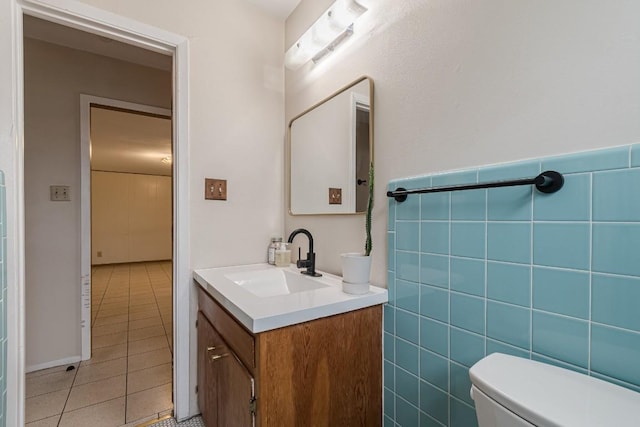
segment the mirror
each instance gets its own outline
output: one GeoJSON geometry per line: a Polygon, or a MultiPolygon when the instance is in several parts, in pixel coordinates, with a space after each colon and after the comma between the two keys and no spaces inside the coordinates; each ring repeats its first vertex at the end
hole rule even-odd
{"type": "Polygon", "coordinates": [[[289,125],[290,178],[289,185],[289,210],[292,215],[329,214],[349,214],[364,213],[367,207],[369,166],[373,159],[373,81],[367,77],[362,77],[292,119],[289,125]]]}

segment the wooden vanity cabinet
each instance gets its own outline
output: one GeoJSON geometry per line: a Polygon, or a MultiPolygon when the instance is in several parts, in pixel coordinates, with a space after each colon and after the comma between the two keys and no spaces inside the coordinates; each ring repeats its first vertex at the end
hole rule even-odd
{"type": "Polygon", "coordinates": [[[255,334],[251,333],[202,289],[198,287],[199,293],[198,333],[198,402],[206,427],[245,427],[368,426],[382,426],[382,307],[379,305],[255,334]]]}

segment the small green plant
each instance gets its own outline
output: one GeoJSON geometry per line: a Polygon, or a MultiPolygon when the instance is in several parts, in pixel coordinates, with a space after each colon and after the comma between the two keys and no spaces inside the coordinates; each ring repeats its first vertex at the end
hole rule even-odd
{"type": "Polygon", "coordinates": [[[365,252],[365,256],[369,256],[371,252],[372,248],[371,226],[372,220],[372,212],[374,200],[374,165],[372,161],[370,164],[368,182],[368,188],[369,192],[367,208],[365,226],[366,233],[365,252]]]}

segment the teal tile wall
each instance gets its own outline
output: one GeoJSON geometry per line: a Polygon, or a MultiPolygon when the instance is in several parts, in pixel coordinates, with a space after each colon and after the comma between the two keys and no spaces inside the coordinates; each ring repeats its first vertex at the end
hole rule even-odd
{"type": "Polygon", "coordinates": [[[388,189],[451,185],[536,176],[542,170],[554,169],[564,174],[566,186],[556,194],[542,194],[529,187],[506,188],[413,195],[401,204],[389,198],[388,245],[388,274],[389,302],[384,309],[384,426],[452,426],[471,427],[476,425],[473,402],[469,396],[469,367],[488,354],[500,352],[541,361],[598,377],[640,392],[640,189],[640,144],[395,181],[389,183],[388,189]]]}
{"type": "Polygon", "coordinates": [[[7,288],[6,255],[7,251],[6,240],[7,231],[6,222],[6,192],[4,182],[4,173],[0,170],[0,427],[5,427],[6,423],[6,376],[7,368],[6,364],[7,356],[7,322],[6,315],[7,288]]]}

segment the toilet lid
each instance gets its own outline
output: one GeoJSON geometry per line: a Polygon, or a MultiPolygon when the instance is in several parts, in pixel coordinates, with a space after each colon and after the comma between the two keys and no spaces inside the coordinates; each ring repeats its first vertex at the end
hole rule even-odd
{"type": "Polygon", "coordinates": [[[575,372],[531,360],[498,353],[494,353],[476,363],[469,372],[472,383],[481,391],[506,408],[535,425],[543,427],[565,427],[640,426],[640,394],[607,382],[575,372]]]}

